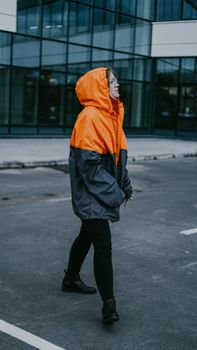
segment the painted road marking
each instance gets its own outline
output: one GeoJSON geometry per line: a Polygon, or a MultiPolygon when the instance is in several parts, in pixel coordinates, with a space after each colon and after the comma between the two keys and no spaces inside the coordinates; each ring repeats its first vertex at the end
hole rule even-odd
{"type": "Polygon", "coordinates": [[[34,335],[15,326],[2,320],[0,320],[0,331],[20,340],[38,349],[43,350],[66,350],[53,344],[39,337],[34,335]]]}
{"type": "Polygon", "coordinates": [[[192,267],[196,265],[197,265],[197,261],[193,261],[195,262],[192,262],[186,265],[181,267],[182,268],[184,269],[192,267]]]}
{"type": "Polygon", "coordinates": [[[70,201],[71,199],[71,197],[65,197],[63,198],[55,198],[47,199],[47,202],[57,202],[66,201],[70,201]]]}
{"type": "Polygon", "coordinates": [[[193,229],[184,230],[180,232],[180,234],[189,235],[197,233],[197,228],[193,228],[193,229]]]}

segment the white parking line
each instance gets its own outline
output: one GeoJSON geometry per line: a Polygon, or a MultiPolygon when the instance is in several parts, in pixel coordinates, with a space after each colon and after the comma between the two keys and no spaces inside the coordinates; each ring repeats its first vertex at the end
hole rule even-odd
{"type": "Polygon", "coordinates": [[[71,199],[71,197],[65,197],[61,198],[53,198],[45,200],[48,202],[57,202],[66,201],[70,201],[71,199]]]}
{"type": "Polygon", "coordinates": [[[193,228],[193,229],[184,230],[180,232],[180,234],[189,235],[197,233],[197,228],[193,228]]]}
{"type": "Polygon", "coordinates": [[[53,344],[41,338],[30,333],[8,323],[2,320],[0,320],[0,331],[20,340],[38,349],[43,350],[66,350],[53,344]]]}

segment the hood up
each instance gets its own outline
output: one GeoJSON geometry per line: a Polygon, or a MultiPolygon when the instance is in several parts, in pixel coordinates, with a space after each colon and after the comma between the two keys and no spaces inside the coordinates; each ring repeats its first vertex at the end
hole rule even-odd
{"type": "Polygon", "coordinates": [[[106,75],[106,70],[108,69],[103,67],[101,68],[97,68],[90,71],[85,74],[77,81],[76,88],[76,93],[80,103],[85,106],[93,106],[107,110],[111,109],[113,108],[109,94],[109,90],[108,83],[106,75]]]}

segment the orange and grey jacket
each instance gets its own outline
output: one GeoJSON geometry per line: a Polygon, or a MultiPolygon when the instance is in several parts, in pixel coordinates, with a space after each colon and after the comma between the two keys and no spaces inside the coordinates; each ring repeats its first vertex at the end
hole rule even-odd
{"type": "Polygon", "coordinates": [[[124,111],[122,103],[118,101],[115,110],[114,109],[109,94],[109,90],[106,75],[106,68],[96,68],[83,75],[78,81],[76,85],[76,93],[80,102],[84,107],[77,119],[71,137],[69,163],[71,183],[72,201],[74,212],[78,216],[83,220],[90,219],[107,219],[113,221],[119,221],[119,208],[126,198],[130,197],[132,193],[132,189],[126,168],[127,154],[127,150],[126,139],[122,128],[124,111]]]}

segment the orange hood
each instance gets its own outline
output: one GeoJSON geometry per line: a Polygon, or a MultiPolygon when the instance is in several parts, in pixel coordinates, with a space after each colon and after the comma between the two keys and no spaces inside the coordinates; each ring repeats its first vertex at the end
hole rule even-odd
{"type": "Polygon", "coordinates": [[[109,94],[109,89],[107,80],[106,73],[107,68],[101,67],[103,68],[97,68],[90,71],[85,74],[77,81],[76,88],[76,93],[80,103],[85,106],[93,106],[105,109],[106,110],[110,110],[113,108],[109,94]]]}

